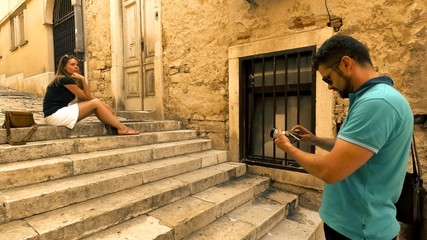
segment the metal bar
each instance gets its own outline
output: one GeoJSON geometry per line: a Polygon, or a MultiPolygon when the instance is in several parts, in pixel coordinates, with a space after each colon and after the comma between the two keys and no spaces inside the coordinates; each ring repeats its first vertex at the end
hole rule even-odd
{"type": "MultiPolygon", "coordinates": [[[[287,113],[288,107],[287,108],[288,102],[288,55],[285,55],[285,92],[285,96],[284,111],[285,119],[284,128],[285,130],[288,129],[288,111],[287,113]]],[[[288,157],[287,158],[287,153],[285,153],[285,157],[283,165],[287,165],[287,161],[288,157]]]]}
{"type": "MultiPolygon", "coordinates": [[[[312,83],[311,92],[311,107],[312,105],[311,112],[311,130],[313,134],[316,134],[315,128],[316,118],[316,88],[317,84],[316,77],[316,70],[315,72],[313,68],[311,68],[311,85],[312,83]]],[[[312,47],[311,50],[311,59],[313,59],[316,51],[316,47],[312,47]]],[[[311,152],[315,153],[315,146],[312,145],[311,148],[311,152]]]]}
{"type": "MultiPolygon", "coordinates": [[[[300,124],[300,118],[301,98],[300,94],[301,76],[301,53],[298,53],[297,62],[297,124],[300,124]]],[[[298,148],[300,146],[300,142],[298,140],[297,144],[298,148]]]]}
{"type": "Polygon", "coordinates": [[[249,108],[250,116],[248,127],[249,134],[248,138],[249,144],[249,154],[253,154],[252,155],[253,158],[255,154],[254,151],[253,141],[254,131],[254,109],[255,111],[254,105],[255,95],[254,91],[255,85],[255,77],[254,68],[255,64],[254,63],[255,59],[252,59],[251,64],[251,68],[250,87],[251,92],[250,97],[250,104],[249,108]]]}
{"type": "MultiPolygon", "coordinates": [[[[276,71],[277,67],[276,62],[276,56],[274,56],[273,59],[273,125],[275,128],[276,124],[276,106],[277,108],[276,99],[276,71]]],[[[274,141],[272,141],[273,147],[273,157],[275,161],[276,159],[276,147],[274,141]]]]}
{"type": "Polygon", "coordinates": [[[239,134],[239,140],[240,159],[244,159],[247,158],[246,153],[246,147],[247,149],[246,141],[247,131],[246,133],[247,125],[246,127],[247,122],[247,118],[246,114],[248,110],[247,105],[247,86],[246,82],[248,78],[246,63],[247,62],[240,59],[239,62],[239,85],[242,86],[239,91],[239,120],[240,126],[238,130],[239,134]]]}
{"type": "Polygon", "coordinates": [[[301,74],[301,53],[298,53],[297,62],[297,124],[301,123],[300,122],[300,111],[301,105],[300,92],[301,74]]]}
{"type": "Polygon", "coordinates": [[[265,135],[264,131],[265,127],[265,89],[265,58],[262,58],[262,102],[261,106],[262,116],[261,131],[262,141],[262,156],[264,159],[265,155],[265,135]]]}
{"type": "Polygon", "coordinates": [[[292,171],[304,173],[308,173],[302,168],[290,167],[286,165],[274,164],[268,163],[261,161],[256,161],[247,159],[243,159],[242,162],[250,165],[254,165],[268,167],[273,167],[279,169],[287,170],[292,171]]]}

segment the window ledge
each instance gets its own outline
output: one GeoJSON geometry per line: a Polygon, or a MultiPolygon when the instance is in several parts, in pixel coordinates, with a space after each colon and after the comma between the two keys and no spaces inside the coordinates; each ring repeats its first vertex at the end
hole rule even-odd
{"type": "Polygon", "coordinates": [[[19,47],[21,47],[27,44],[28,42],[28,40],[27,40],[23,41],[23,42],[19,44],[19,47]]]}

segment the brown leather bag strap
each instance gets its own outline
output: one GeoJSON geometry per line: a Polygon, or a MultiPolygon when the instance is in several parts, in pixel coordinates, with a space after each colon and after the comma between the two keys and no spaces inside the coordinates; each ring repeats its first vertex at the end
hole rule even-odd
{"type": "Polygon", "coordinates": [[[420,163],[418,157],[417,148],[416,150],[415,135],[415,131],[412,136],[411,148],[411,152],[413,165],[413,172],[417,178],[420,178],[422,174],[421,170],[422,171],[420,163]]]}
{"type": "Polygon", "coordinates": [[[35,132],[36,131],[38,127],[37,124],[34,124],[32,128],[28,134],[26,135],[22,141],[25,142],[27,142],[35,132]]]}
{"type": "Polygon", "coordinates": [[[3,126],[5,129],[6,127],[6,132],[7,134],[6,139],[6,143],[10,143],[11,141],[11,133],[10,124],[11,126],[10,119],[10,114],[11,113],[7,112],[5,114],[5,122],[3,126]]]}

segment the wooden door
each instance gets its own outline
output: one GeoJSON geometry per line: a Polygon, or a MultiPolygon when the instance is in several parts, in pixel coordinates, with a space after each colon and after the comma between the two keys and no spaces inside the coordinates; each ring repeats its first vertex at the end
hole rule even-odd
{"type": "Polygon", "coordinates": [[[155,0],[123,0],[123,14],[124,64],[124,76],[125,106],[126,110],[155,110],[155,90],[154,67],[155,45],[155,0]]]}
{"type": "Polygon", "coordinates": [[[123,37],[124,47],[123,52],[124,60],[124,90],[125,110],[143,110],[143,81],[142,66],[143,62],[141,48],[142,50],[141,21],[141,8],[139,0],[123,0],[122,4],[123,8],[123,37]]]}

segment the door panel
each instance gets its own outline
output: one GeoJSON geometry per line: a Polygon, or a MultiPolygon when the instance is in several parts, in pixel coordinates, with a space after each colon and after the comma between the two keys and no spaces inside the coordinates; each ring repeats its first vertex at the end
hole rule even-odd
{"type": "Polygon", "coordinates": [[[142,30],[144,46],[143,53],[143,57],[144,95],[144,110],[154,110],[156,106],[155,101],[155,88],[154,67],[155,45],[155,27],[156,15],[155,0],[143,0],[143,10],[141,15],[142,25],[142,30]]]}
{"type": "Polygon", "coordinates": [[[145,57],[153,57],[154,55],[155,39],[155,18],[156,20],[155,11],[155,5],[154,0],[145,0],[144,3],[144,10],[142,14],[143,17],[141,18],[143,21],[142,26],[144,37],[144,53],[145,57]]]}
{"type": "Polygon", "coordinates": [[[143,110],[143,95],[142,76],[141,71],[142,67],[141,46],[141,37],[140,14],[141,10],[139,1],[131,0],[125,0],[123,3],[123,30],[124,52],[124,72],[125,104],[126,110],[143,110]]]}

